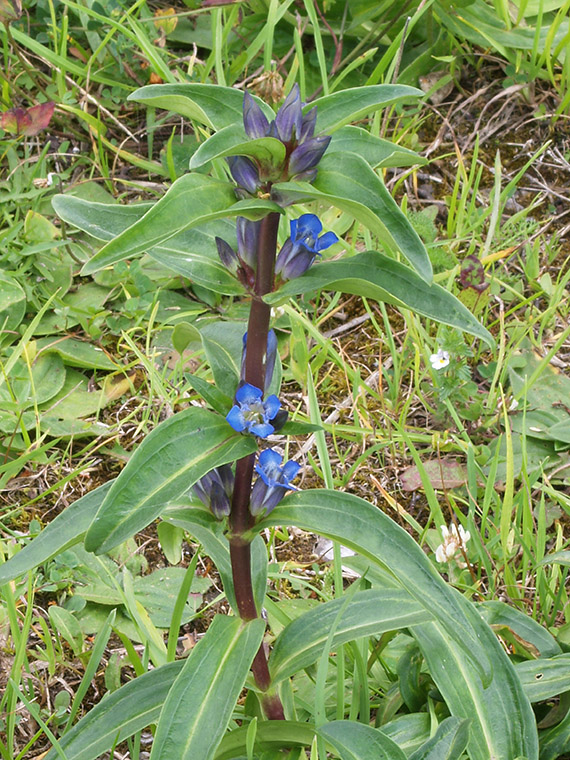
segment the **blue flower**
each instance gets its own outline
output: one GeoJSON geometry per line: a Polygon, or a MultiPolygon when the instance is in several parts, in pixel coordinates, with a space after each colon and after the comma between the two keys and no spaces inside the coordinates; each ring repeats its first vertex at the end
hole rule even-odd
{"type": "Polygon", "coordinates": [[[194,495],[206,506],[210,508],[216,518],[220,520],[224,517],[230,514],[231,506],[231,501],[234,485],[234,475],[229,465],[223,465],[212,470],[195,483],[191,490],[194,495]]]}
{"type": "Polygon", "coordinates": [[[215,239],[220,259],[225,267],[235,274],[245,288],[251,291],[255,285],[258,239],[260,226],[260,222],[250,221],[243,217],[237,217],[236,223],[237,235],[237,252],[224,240],[216,236],[215,239]]]}
{"type": "Polygon", "coordinates": [[[300,465],[293,461],[289,461],[281,467],[282,458],[280,454],[272,449],[265,449],[259,456],[258,462],[255,467],[259,477],[253,486],[250,503],[250,510],[253,515],[260,515],[263,511],[267,514],[273,510],[288,490],[299,490],[290,483],[299,474],[300,465]]]}
{"type": "Polygon", "coordinates": [[[276,395],[270,395],[266,400],[262,401],[263,391],[247,382],[237,390],[235,398],[238,403],[232,407],[226,418],[231,427],[238,432],[248,432],[264,439],[275,432],[275,427],[271,422],[279,413],[281,403],[276,395]]]}
{"type": "Polygon", "coordinates": [[[290,225],[291,236],[285,243],[277,257],[275,269],[275,273],[281,276],[283,280],[290,280],[303,274],[311,265],[316,257],[323,250],[337,242],[338,238],[334,232],[328,232],[319,237],[323,225],[315,214],[304,214],[296,220],[291,220],[290,225]]]}
{"type": "MultiPolygon", "coordinates": [[[[278,342],[274,329],[270,329],[268,332],[266,353],[264,362],[265,366],[264,393],[266,393],[272,381],[277,353],[278,342]]],[[[245,381],[246,350],[247,348],[247,330],[243,337],[243,344],[241,366],[240,380],[245,381]]]]}

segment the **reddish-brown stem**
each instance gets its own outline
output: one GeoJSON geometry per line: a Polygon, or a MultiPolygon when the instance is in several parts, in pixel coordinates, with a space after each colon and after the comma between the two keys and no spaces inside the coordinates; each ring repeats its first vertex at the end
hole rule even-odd
{"type": "MultiPolygon", "coordinates": [[[[244,377],[246,382],[264,391],[266,352],[271,309],[261,298],[272,290],[273,285],[279,214],[271,213],[261,221],[258,240],[256,280],[249,316],[244,377]]],[[[259,616],[255,603],[251,573],[251,561],[250,540],[244,536],[253,526],[254,520],[249,510],[249,506],[255,459],[255,455],[251,454],[237,461],[230,519],[230,554],[235,596],[239,614],[243,620],[252,620],[259,616]]],[[[268,719],[284,719],[283,708],[278,696],[269,692],[271,681],[265,651],[262,644],[252,664],[252,670],[257,686],[265,693],[260,696],[264,711],[268,719]]]]}

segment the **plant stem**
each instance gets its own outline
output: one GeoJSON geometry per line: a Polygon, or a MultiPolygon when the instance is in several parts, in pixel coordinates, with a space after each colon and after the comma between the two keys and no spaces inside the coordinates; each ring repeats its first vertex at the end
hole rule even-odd
{"type": "MultiPolygon", "coordinates": [[[[279,219],[279,213],[271,213],[261,221],[258,240],[256,281],[249,315],[244,378],[245,382],[264,390],[267,343],[270,319],[270,307],[262,301],[262,296],[272,291],[279,219]]],[[[249,510],[249,506],[255,459],[254,453],[237,461],[230,519],[230,554],[235,595],[239,614],[243,620],[252,620],[259,616],[255,603],[251,573],[251,551],[250,540],[243,535],[253,527],[254,519],[249,510]]],[[[277,695],[269,692],[271,681],[265,651],[262,644],[252,664],[252,671],[257,685],[264,693],[261,697],[263,709],[268,719],[284,719],[283,707],[277,695]]]]}

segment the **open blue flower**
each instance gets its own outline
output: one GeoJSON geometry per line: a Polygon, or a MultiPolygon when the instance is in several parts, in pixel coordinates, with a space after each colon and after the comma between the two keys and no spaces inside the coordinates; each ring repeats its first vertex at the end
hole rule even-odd
{"type": "Polygon", "coordinates": [[[258,515],[264,512],[268,514],[279,502],[288,490],[297,490],[295,486],[291,485],[291,481],[298,475],[301,466],[293,461],[288,461],[281,467],[282,456],[272,449],[266,449],[260,454],[255,468],[259,476],[253,487],[250,502],[250,510],[253,515],[258,515]]]}
{"type": "Polygon", "coordinates": [[[271,422],[278,414],[281,404],[277,396],[271,395],[264,401],[262,401],[263,391],[247,382],[236,391],[236,397],[237,404],[233,406],[226,418],[231,427],[238,432],[248,432],[264,439],[275,432],[275,427],[271,422]]]}
{"type": "Polygon", "coordinates": [[[304,214],[296,220],[291,220],[290,225],[291,236],[285,243],[277,257],[275,269],[276,274],[281,275],[283,280],[290,280],[303,274],[311,265],[316,257],[323,250],[329,247],[339,240],[334,232],[328,232],[319,237],[323,225],[315,214],[304,214]]]}

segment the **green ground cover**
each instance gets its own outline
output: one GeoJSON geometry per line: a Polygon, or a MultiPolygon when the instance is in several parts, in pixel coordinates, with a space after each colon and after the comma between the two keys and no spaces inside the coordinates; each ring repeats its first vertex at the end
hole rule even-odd
{"type": "MultiPolygon", "coordinates": [[[[240,344],[250,303],[214,254],[212,222],[114,255],[102,246],[140,218],[181,177],[201,189],[204,175],[226,180],[226,163],[205,139],[240,115],[245,88],[277,107],[296,81],[305,102],[377,84],[422,88],[413,98],[346,115],[350,128],[332,138],[345,151],[354,144],[425,244],[436,282],[459,299],[494,338],[495,344],[432,319],[426,303],[410,311],[379,299],[381,280],[362,297],[327,285],[326,265],[345,255],[348,279],[354,258],[379,247],[383,228],[322,196],[298,203],[300,213],[314,213],[342,239],[311,271],[317,280],[290,280],[290,300],[274,297],[273,316],[291,435],[280,443],[302,467],[301,490],[263,522],[266,545],[255,543],[254,556],[269,560],[265,600],[272,669],[289,719],[281,729],[264,720],[254,687],[228,714],[230,730],[206,756],[220,758],[395,757],[394,741],[405,757],[491,758],[492,746],[476,745],[440,684],[434,652],[442,648],[442,634],[393,579],[405,584],[405,566],[375,564],[373,542],[333,530],[334,504],[320,504],[313,489],[337,489],[358,512],[361,497],[390,519],[415,539],[428,563],[480,611],[496,636],[482,647],[492,654],[498,640],[532,709],[517,719],[539,742],[527,755],[545,760],[570,756],[570,617],[567,582],[570,499],[570,357],[567,177],[570,157],[569,4],[554,0],[499,2],[256,1],[162,6],[145,2],[0,0],[0,215],[0,553],[9,569],[0,567],[0,758],[65,757],[148,757],[160,710],[187,654],[210,626],[231,651],[256,651],[258,630],[239,631],[218,615],[232,604],[228,571],[215,555],[217,543],[172,504],[161,520],[101,556],[86,551],[80,540],[113,480],[160,423],[203,405],[216,409],[234,394],[221,357],[240,344]],[[159,85],[186,83],[234,87],[236,94],[207,120],[159,85]],[[119,689],[144,676],[149,684],[146,719],[139,718],[140,702],[119,689]],[[91,734],[77,722],[100,704],[91,734]],[[377,611],[397,608],[405,623],[377,611]],[[341,541],[359,552],[341,558],[341,541]],[[329,508],[329,531],[318,521],[329,508]]],[[[447,640],[455,668],[473,684],[486,663],[469,662],[447,640]]],[[[481,712],[490,693],[483,687],[459,698],[481,712]]],[[[318,112],[324,124],[343,117],[325,102],[318,112]]],[[[232,221],[217,221],[216,233],[233,240],[232,221]]],[[[216,659],[205,638],[199,656],[216,659]]],[[[395,532],[393,542],[406,555],[408,544],[395,532]]]]}

